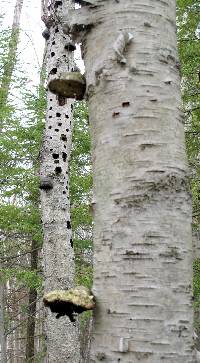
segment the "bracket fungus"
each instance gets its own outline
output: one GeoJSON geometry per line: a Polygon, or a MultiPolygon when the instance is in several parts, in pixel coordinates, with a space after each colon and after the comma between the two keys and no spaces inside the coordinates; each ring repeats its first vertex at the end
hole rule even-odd
{"type": "Polygon", "coordinates": [[[94,297],[91,293],[90,290],[82,286],[78,286],[68,290],[56,290],[48,293],[44,295],[43,300],[45,306],[50,308],[52,312],[57,314],[56,316],[57,320],[59,317],[67,315],[71,322],[75,322],[75,316],[73,315],[79,314],[87,310],[93,310],[95,306],[94,297]]]}
{"type": "Polygon", "coordinates": [[[41,177],[40,181],[39,188],[45,190],[49,190],[53,188],[53,182],[52,178],[48,177],[41,177]]]}
{"type": "Polygon", "coordinates": [[[77,100],[82,100],[84,96],[86,87],[86,81],[84,76],[79,72],[64,72],[66,73],[61,73],[59,77],[51,80],[50,81],[48,85],[49,90],[53,93],[57,95],[62,96],[66,98],[74,98],[77,100]]]}

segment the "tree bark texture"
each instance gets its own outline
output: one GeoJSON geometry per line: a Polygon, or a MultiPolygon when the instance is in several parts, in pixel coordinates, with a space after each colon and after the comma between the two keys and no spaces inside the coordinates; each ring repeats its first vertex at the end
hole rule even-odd
{"type": "MultiPolygon", "coordinates": [[[[47,90],[47,104],[46,123],[41,154],[41,166],[40,173],[41,181],[49,180],[50,188],[41,190],[41,198],[42,216],[44,236],[43,253],[44,277],[44,288],[45,292],[57,289],[67,289],[73,287],[75,270],[70,215],[69,188],[69,160],[71,147],[71,143],[73,100],[69,100],[55,95],[47,90]]],[[[65,362],[76,363],[80,362],[79,335],[78,323],[71,323],[68,317],[62,317],[58,319],[48,310],[46,310],[45,328],[47,353],[46,356],[46,362],[53,363],[61,363],[65,362]]],[[[64,8],[72,7],[71,1],[64,1],[62,2],[54,1],[50,13],[50,24],[47,22],[50,34],[50,38],[47,43],[48,61],[47,59],[48,78],[63,70],[67,71],[68,67],[73,67],[74,63],[73,53],[68,51],[65,47],[68,38],[63,32],[60,23],[60,18],[64,8]]]]}
{"type": "Polygon", "coordinates": [[[88,2],[80,10],[76,10],[70,26],[75,38],[78,23],[84,34],[82,42],[86,70],[87,92],[92,139],[92,152],[94,176],[94,283],[93,292],[96,298],[97,306],[94,317],[94,326],[90,362],[155,363],[159,362],[174,363],[189,363],[194,362],[192,338],[193,313],[191,304],[192,288],[191,198],[188,184],[188,170],[185,151],[183,123],[181,104],[179,66],[176,41],[176,0],[148,0],[97,0],[88,2]]]}

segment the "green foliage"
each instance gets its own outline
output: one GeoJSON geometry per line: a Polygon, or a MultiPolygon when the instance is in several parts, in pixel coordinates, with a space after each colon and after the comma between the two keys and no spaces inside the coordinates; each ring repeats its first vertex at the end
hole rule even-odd
{"type": "MultiPolygon", "coordinates": [[[[190,167],[192,172],[191,183],[193,206],[193,229],[199,229],[200,223],[200,168],[199,164],[200,150],[200,122],[200,89],[199,85],[200,81],[200,41],[196,36],[196,30],[199,23],[199,15],[200,7],[199,2],[192,0],[177,0],[177,13],[178,35],[179,54],[181,63],[182,83],[182,94],[185,117],[186,144],[190,167]]],[[[200,335],[199,312],[198,312],[200,304],[200,259],[194,260],[193,269],[193,290],[195,314],[195,327],[198,335],[200,335]]]]}
{"type": "Polygon", "coordinates": [[[199,306],[200,304],[200,259],[196,259],[193,264],[193,270],[194,276],[193,283],[194,301],[196,306],[199,306]]]}
{"type": "Polygon", "coordinates": [[[91,160],[90,151],[90,139],[88,121],[88,112],[86,104],[84,102],[80,103],[77,103],[74,110],[74,123],[73,142],[70,169],[71,169],[70,176],[70,194],[71,208],[72,228],[74,232],[74,245],[76,268],[76,284],[85,286],[91,289],[92,279],[92,265],[91,261],[92,251],[92,215],[90,209],[92,190],[91,160]]]}
{"type": "Polygon", "coordinates": [[[0,281],[2,282],[6,282],[6,281],[14,278],[16,283],[17,288],[21,285],[21,286],[25,286],[28,288],[37,289],[37,290],[41,288],[42,286],[42,279],[37,272],[38,271],[30,271],[21,269],[7,268],[3,268],[5,269],[0,269],[0,281]]]}
{"type": "Polygon", "coordinates": [[[196,30],[199,23],[199,15],[200,7],[199,2],[192,0],[177,0],[177,13],[178,35],[179,54],[181,63],[182,81],[182,93],[185,116],[186,144],[193,177],[191,182],[193,199],[193,222],[194,228],[198,228],[200,221],[200,174],[199,159],[198,161],[200,150],[200,122],[199,124],[200,116],[200,89],[199,85],[200,79],[200,41],[196,35],[196,30]]]}

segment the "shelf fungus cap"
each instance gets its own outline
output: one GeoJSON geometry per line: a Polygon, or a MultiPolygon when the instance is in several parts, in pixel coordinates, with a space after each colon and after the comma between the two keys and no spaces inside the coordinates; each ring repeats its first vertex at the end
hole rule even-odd
{"type": "Polygon", "coordinates": [[[78,286],[68,290],[56,290],[48,293],[44,295],[43,300],[45,306],[49,307],[52,312],[57,313],[56,319],[62,316],[67,315],[72,322],[75,322],[74,314],[79,314],[87,310],[93,310],[95,306],[94,297],[91,293],[90,290],[82,286],[78,286]]]}
{"type": "Polygon", "coordinates": [[[83,99],[86,87],[86,81],[84,76],[79,72],[64,72],[66,73],[61,73],[59,77],[51,80],[50,81],[48,85],[49,90],[53,93],[62,96],[66,98],[74,98],[77,100],[81,100],[83,99]]]}
{"type": "Polygon", "coordinates": [[[45,190],[49,190],[53,188],[53,182],[52,178],[48,177],[41,177],[40,181],[39,188],[45,190]]]}

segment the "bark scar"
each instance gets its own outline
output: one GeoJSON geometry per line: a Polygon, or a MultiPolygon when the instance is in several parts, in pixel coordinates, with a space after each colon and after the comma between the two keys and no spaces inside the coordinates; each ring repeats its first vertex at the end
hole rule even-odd
{"type": "Polygon", "coordinates": [[[118,36],[115,42],[114,43],[113,47],[116,57],[117,61],[122,64],[126,64],[127,63],[127,59],[125,58],[124,53],[126,49],[127,45],[129,45],[133,38],[133,34],[127,31],[122,31],[118,36]]]}

